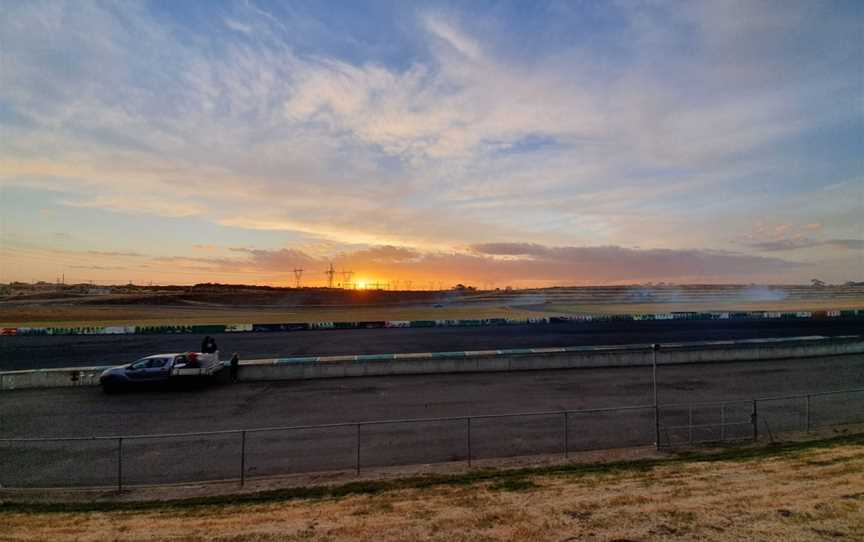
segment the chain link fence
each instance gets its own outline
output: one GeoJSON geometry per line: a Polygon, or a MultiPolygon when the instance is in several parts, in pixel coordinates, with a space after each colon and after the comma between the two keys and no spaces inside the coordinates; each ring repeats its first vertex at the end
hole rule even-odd
{"type": "Polygon", "coordinates": [[[0,438],[0,486],[7,488],[50,487],[123,487],[159,484],[236,480],[242,485],[247,479],[300,473],[353,470],[359,475],[363,469],[432,463],[463,462],[520,456],[559,454],[566,458],[571,452],[656,445],[658,449],[746,440],[774,439],[780,433],[812,431],[823,427],[864,422],[864,388],[778,397],[684,404],[650,405],[580,410],[532,412],[491,415],[391,420],[175,434],[53,438],[0,438]]]}

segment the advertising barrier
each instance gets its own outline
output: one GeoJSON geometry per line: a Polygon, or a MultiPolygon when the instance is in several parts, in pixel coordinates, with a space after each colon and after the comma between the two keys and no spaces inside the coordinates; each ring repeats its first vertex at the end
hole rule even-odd
{"type": "Polygon", "coordinates": [[[136,334],[136,326],[107,326],[102,329],[104,334],[136,334]]]}
{"type": "Polygon", "coordinates": [[[17,335],[27,336],[40,335],[47,335],[47,328],[31,327],[17,327],[17,335]]]}
{"type": "Polygon", "coordinates": [[[284,323],[282,324],[251,324],[251,331],[256,332],[276,332],[299,331],[310,329],[310,324],[306,323],[284,323]]]}
{"type": "Polygon", "coordinates": [[[402,320],[398,321],[385,321],[385,327],[390,328],[401,328],[410,327],[411,322],[407,320],[402,320]]]}
{"type": "Polygon", "coordinates": [[[784,312],[773,311],[695,312],[682,311],[663,313],[627,314],[581,314],[562,316],[518,318],[407,320],[339,322],[327,321],[323,322],[206,324],[168,325],[52,327],[0,327],[0,335],[5,336],[137,334],[210,334],[248,332],[276,332],[333,329],[427,328],[432,327],[471,327],[504,325],[547,324],[628,321],[680,320],[773,319],[831,319],[864,317],[864,309],[784,312]]]}
{"type": "Polygon", "coordinates": [[[385,321],[363,321],[355,323],[355,327],[363,329],[378,329],[387,327],[385,321]]]}
{"type": "Polygon", "coordinates": [[[427,327],[436,327],[436,321],[432,320],[412,320],[410,323],[410,327],[414,328],[427,327]]]}
{"type": "Polygon", "coordinates": [[[136,326],[135,334],[175,334],[192,333],[192,326],[188,325],[158,325],[156,326],[136,326]]]}

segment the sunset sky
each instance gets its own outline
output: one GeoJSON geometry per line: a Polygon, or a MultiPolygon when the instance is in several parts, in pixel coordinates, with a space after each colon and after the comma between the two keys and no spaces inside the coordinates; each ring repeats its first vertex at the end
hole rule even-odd
{"type": "Polygon", "coordinates": [[[304,285],[323,285],[329,262],[365,281],[492,285],[535,286],[661,281],[774,283],[864,280],[864,2],[636,2],[362,2],[358,1],[116,2],[0,1],[0,282],[24,280],[162,283],[228,282],[293,284],[293,267],[304,268],[304,285]]]}

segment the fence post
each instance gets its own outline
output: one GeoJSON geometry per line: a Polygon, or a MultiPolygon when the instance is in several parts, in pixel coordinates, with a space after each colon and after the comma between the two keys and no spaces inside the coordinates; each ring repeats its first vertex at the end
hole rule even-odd
{"type": "Polygon", "coordinates": [[[754,442],[758,440],[758,419],[757,400],[753,399],[753,406],[751,418],[752,418],[753,434],[753,438],[754,442]]]}
{"type": "Polygon", "coordinates": [[[810,432],[811,422],[811,415],[810,411],[811,395],[806,395],[805,412],[805,430],[808,434],[810,432]]]}
{"type": "Polygon", "coordinates": [[[117,474],[117,486],[118,492],[122,492],[123,488],[122,477],[122,468],[123,446],[123,438],[119,436],[118,441],[118,456],[117,463],[118,467],[117,474]]]}
{"type": "Polygon", "coordinates": [[[240,474],[240,486],[243,487],[245,483],[245,470],[246,448],[246,429],[241,432],[241,451],[240,474]]]}
{"type": "Polygon", "coordinates": [[[693,426],[692,409],[692,405],[688,405],[688,444],[692,446],[693,440],[693,426]]]}
{"type": "Polygon", "coordinates": [[[568,417],[568,413],[566,410],[564,413],[564,456],[566,460],[569,456],[569,438],[568,417]]]}
{"type": "Polygon", "coordinates": [[[660,441],[660,415],[658,398],[657,379],[657,353],[660,348],[660,344],[652,344],[652,379],[655,426],[655,448],[659,451],[661,446],[660,441]]]}
{"type": "Polygon", "coordinates": [[[360,423],[356,423],[356,438],[355,461],[355,473],[358,477],[360,474],[360,448],[361,444],[360,433],[360,423]]]}
{"type": "Polygon", "coordinates": [[[466,439],[468,459],[468,463],[469,469],[472,465],[472,459],[471,436],[471,417],[466,417],[467,427],[466,439]]]}

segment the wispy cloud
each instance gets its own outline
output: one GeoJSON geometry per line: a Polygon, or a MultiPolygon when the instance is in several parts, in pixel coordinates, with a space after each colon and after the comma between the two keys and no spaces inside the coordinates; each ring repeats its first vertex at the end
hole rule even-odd
{"type": "Polygon", "coordinates": [[[229,28],[238,32],[246,34],[251,34],[253,31],[253,26],[248,24],[243,23],[234,19],[225,17],[224,24],[229,28]]]}
{"type": "Polygon", "coordinates": [[[120,257],[142,257],[142,254],[135,252],[106,251],[96,250],[90,250],[86,253],[95,256],[120,257]]]}
{"type": "MultiPolygon", "coordinates": [[[[857,67],[860,10],[802,2],[719,5],[705,2],[515,7],[502,3],[494,15],[432,4],[341,15],[327,8],[275,5],[264,9],[252,2],[213,6],[194,23],[158,6],[26,2],[8,6],[0,24],[6,84],[0,86],[0,118],[6,136],[0,142],[0,183],[60,195],[61,208],[87,221],[102,211],[150,217],[155,228],[163,217],[237,231],[237,238],[287,236],[295,241],[288,251],[317,243],[314,259],[389,245],[419,252],[409,260],[444,267],[448,252],[465,265],[542,257],[538,255],[481,254],[477,249],[494,238],[546,247],[542,259],[561,256],[554,247],[581,247],[580,258],[655,261],[640,268],[663,274],[663,257],[695,269],[706,261],[729,273],[771,265],[794,272],[774,261],[739,260],[721,249],[807,254],[860,250],[861,185],[847,184],[834,199],[823,197],[831,182],[860,177],[861,123],[854,115],[862,90],[857,67]],[[819,225],[779,237],[734,238],[744,213],[764,213],[768,222],[819,225]],[[662,251],[627,253],[633,245],[662,251]]],[[[597,264],[591,270],[621,275],[597,264]]]]}
{"type": "Polygon", "coordinates": [[[80,270],[95,271],[113,271],[126,270],[129,268],[121,266],[110,266],[88,265],[70,265],[70,269],[80,270]]]}
{"type": "Polygon", "coordinates": [[[160,198],[141,196],[126,196],[116,195],[114,196],[95,196],[84,199],[70,200],[63,200],[60,204],[72,207],[83,208],[94,208],[129,214],[149,214],[168,217],[189,217],[204,214],[205,208],[193,202],[173,201],[167,201],[160,198]]]}
{"type": "Polygon", "coordinates": [[[785,239],[774,241],[755,242],[750,244],[752,248],[771,252],[797,250],[818,247],[823,247],[842,250],[864,250],[864,240],[858,239],[838,239],[816,240],[808,238],[798,238],[796,239],[785,239]]]}
{"type": "Polygon", "coordinates": [[[801,225],[796,225],[788,223],[768,224],[760,222],[756,224],[752,231],[737,239],[738,244],[758,251],[771,252],[794,251],[817,248],[830,249],[834,251],[864,251],[864,240],[852,238],[823,238],[813,237],[814,234],[819,234],[823,229],[823,225],[819,223],[809,223],[801,225]]]}
{"type": "Polygon", "coordinates": [[[433,35],[441,40],[454,49],[460,54],[472,61],[477,62],[484,60],[484,56],[481,45],[465,34],[457,27],[440,15],[428,13],[422,19],[425,28],[433,35]]]}

